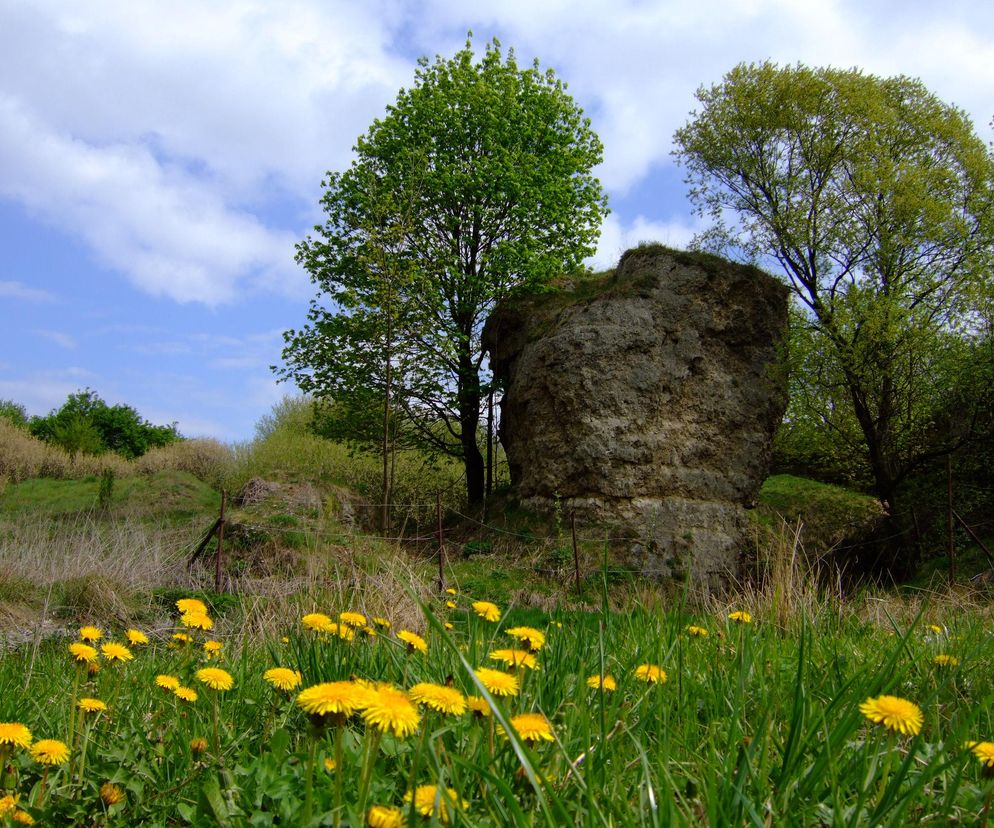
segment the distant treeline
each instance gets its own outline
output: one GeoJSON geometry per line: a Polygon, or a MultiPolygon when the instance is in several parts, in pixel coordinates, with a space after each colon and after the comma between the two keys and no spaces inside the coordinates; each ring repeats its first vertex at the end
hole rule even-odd
{"type": "Polygon", "coordinates": [[[0,400],[0,415],[44,442],[61,447],[73,457],[80,454],[96,455],[112,452],[128,459],[134,459],[143,455],[152,448],[162,447],[181,439],[175,422],[168,425],[155,425],[144,419],[133,407],[121,404],[110,406],[94,391],[88,388],[69,395],[63,405],[44,416],[28,416],[25,407],[11,400],[0,400]]]}

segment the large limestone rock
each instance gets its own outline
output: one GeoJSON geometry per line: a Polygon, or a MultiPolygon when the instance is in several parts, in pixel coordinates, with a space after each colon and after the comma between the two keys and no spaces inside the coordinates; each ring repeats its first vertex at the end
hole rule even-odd
{"type": "Polygon", "coordinates": [[[557,292],[515,299],[502,304],[489,319],[483,335],[494,372],[505,386],[499,434],[509,460],[512,483],[526,508],[550,510],[557,498],[576,510],[578,520],[619,529],[629,538],[622,551],[630,563],[649,573],[713,584],[733,574],[748,532],[745,509],[752,505],[768,469],[772,437],[786,407],[786,378],[780,366],[787,324],[787,289],[763,271],[702,254],[682,253],[654,245],[627,251],[614,272],[603,278],[580,277],[557,292]]]}

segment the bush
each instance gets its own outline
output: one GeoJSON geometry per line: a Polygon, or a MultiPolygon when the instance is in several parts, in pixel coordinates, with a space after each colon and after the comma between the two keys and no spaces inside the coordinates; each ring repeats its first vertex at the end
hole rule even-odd
{"type": "Polygon", "coordinates": [[[134,466],[139,473],[147,475],[166,470],[186,471],[214,488],[221,488],[231,476],[235,457],[231,449],[227,446],[214,439],[179,440],[167,446],[152,449],[135,461],[134,466]]]}

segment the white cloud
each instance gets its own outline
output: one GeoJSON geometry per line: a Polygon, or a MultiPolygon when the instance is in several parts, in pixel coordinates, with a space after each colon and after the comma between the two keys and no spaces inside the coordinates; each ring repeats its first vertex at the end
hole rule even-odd
{"type": "Polygon", "coordinates": [[[626,225],[614,214],[610,214],[603,223],[597,251],[586,263],[595,270],[602,270],[615,267],[622,253],[642,242],[657,242],[676,249],[687,249],[694,235],[703,228],[698,225],[679,220],[664,222],[653,221],[639,215],[633,222],[626,225]]]}
{"type": "Polygon", "coordinates": [[[55,3],[8,3],[0,12],[0,196],[19,202],[62,231],[82,238],[101,261],[153,295],[212,304],[233,301],[242,291],[263,289],[303,297],[309,294],[308,279],[292,260],[299,231],[276,228],[254,213],[276,199],[313,208],[324,171],[347,164],[353,142],[413,73],[411,61],[389,54],[388,6],[297,2],[204,4],[195,1],[124,5],[107,0],[80,6],[55,3]]]}
{"type": "MultiPolygon", "coordinates": [[[[477,40],[489,39],[489,27],[505,32],[504,45],[515,45],[521,63],[537,56],[569,83],[570,90],[584,106],[605,145],[605,160],[599,172],[606,187],[615,192],[626,191],[656,165],[668,163],[673,131],[684,124],[695,105],[694,92],[700,86],[716,83],[737,63],[771,59],[780,63],[858,67],[883,75],[906,74],[919,77],[944,100],[964,106],[984,134],[994,112],[994,93],[989,68],[994,62],[994,4],[965,3],[957,4],[862,3],[850,0],[701,0],[697,2],[621,0],[610,4],[597,0],[511,0],[475,10],[477,40]]],[[[456,21],[466,14],[464,1],[433,0],[423,26],[430,37],[466,27],[456,21]]]]}
{"type": "Polygon", "coordinates": [[[77,342],[73,337],[63,332],[44,329],[37,329],[33,332],[37,335],[49,340],[62,347],[69,350],[73,350],[77,348],[77,342]]]}
{"type": "Polygon", "coordinates": [[[346,166],[355,140],[413,78],[415,53],[452,54],[472,27],[479,49],[496,32],[526,65],[535,54],[562,77],[589,114],[606,147],[599,173],[608,190],[621,194],[658,167],[669,165],[672,132],[688,119],[697,86],[717,82],[736,62],[760,60],[863,67],[875,73],[919,75],[940,97],[966,108],[984,135],[994,110],[990,65],[994,65],[994,4],[867,4],[849,0],[702,0],[695,2],[627,0],[515,0],[494,4],[431,0],[417,6],[397,1],[300,0],[203,3],[196,0],[136,3],[93,0],[84,4],[10,0],[0,8],[0,195],[17,201],[62,231],[83,239],[98,259],[153,295],[212,304],[232,301],[248,290],[309,295],[306,276],[292,264],[293,244],[316,217],[319,182],[325,171],[346,166]]]}
{"type": "Polygon", "coordinates": [[[51,292],[29,286],[17,281],[4,281],[0,280],[0,298],[16,299],[33,302],[51,302],[56,301],[56,296],[51,292]]]}
{"type": "Polygon", "coordinates": [[[268,229],[251,213],[230,209],[206,183],[185,172],[166,172],[144,147],[125,145],[96,147],[46,127],[9,96],[0,96],[0,193],[17,200],[68,232],[80,235],[106,264],[127,274],[130,279],[147,292],[179,300],[214,304],[233,299],[240,282],[249,276],[278,283],[305,282],[291,262],[294,235],[268,229]]]}

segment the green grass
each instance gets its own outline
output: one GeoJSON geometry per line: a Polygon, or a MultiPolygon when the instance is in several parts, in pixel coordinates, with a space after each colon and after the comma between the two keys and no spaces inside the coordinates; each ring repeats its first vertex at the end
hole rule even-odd
{"type": "MultiPolygon", "coordinates": [[[[169,470],[149,475],[115,479],[107,517],[118,518],[124,515],[137,515],[149,520],[178,522],[217,512],[221,500],[218,492],[188,473],[169,470]]],[[[82,480],[33,479],[9,486],[0,498],[0,520],[19,520],[29,515],[37,519],[56,518],[97,511],[100,479],[93,477],[82,480]]]]}
{"type": "MultiPolygon", "coordinates": [[[[41,795],[43,769],[25,750],[13,750],[6,781],[35,819],[46,824],[171,825],[286,825],[361,824],[363,811],[374,803],[403,810],[405,793],[420,784],[451,786],[467,807],[450,814],[452,824],[484,826],[527,825],[847,825],[975,824],[994,784],[962,744],[994,736],[990,680],[994,647],[984,617],[973,611],[946,610],[945,624],[936,631],[919,619],[871,624],[855,607],[830,606],[785,628],[757,615],[749,625],[735,625],[720,612],[559,613],[508,611],[498,624],[486,623],[469,609],[474,596],[460,594],[452,611],[438,598],[417,626],[428,641],[428,655],[412,654],[391,633],[345,641],[316,635],[293,623],[273,639],[259,639],[237,624],[237,612],[211,633],[225,644],[219,665],[234,677],[232,691],[214,692],[195,678],[207,662],[197,642],[175,649],[165,628],[126,665],[103,664],[95,677],[71,665],[64,641],[17,649],[0,660],[0,721],[24,723],[37,738],[59,738],[72,746],[72,761],[49,772],[41,795]],[[382,735],[356,715],[339,727],[327,719],[317,728],[286,694],[268,687],[261,674],[276,664],[302,671],[304,686],[359,677],[407,688],[419,682],[447,683],[470,695],[482,695],[471,669],[499,664],[488,655],[515,642],[504,630],[525,621],[547,633],[536,671],[524,671],[518,696],[492,698],[492,718],[421,711],[417,732],[407,736],[382,735]],[[924,718],[919,735],[896,734],[863,718],[859,704],[885,693],[919,704],[924,718]],[[531,744],[498,736],[496,725],[529,710],[548,717],[554,741],[531,744]],[[187,704],[154,684],[158,674],[171,674],[198,692],[197,702],[187,704]],[[73,714],[73,701],[82,696],[104,699],[110,711],[88,718],[73,714]],[[641,664],[658,665],[668,674],[664,684],[647,684],[634,676],[641,664]],[[108,809],[98,791],[108,781],[122,786],[128,799],[108,809]],[[604,672],[618,680],[613,694],[587,688],[586,677],[604,672]],[[944,652],[959,658],[957,667],[939,668],[933,659],[944,652]],[[687,635],[691,622],[710,630],[704,639],[687,635]],[[192,753],[190,739],[205,738],[207,751],[192,753]],[[325,769],[325,759],[338,758],[336,770],[325,769]]],[[[330,615],[355,606],[323,607],[330,615]]],[[[428,824],[405,815],[401,824],[428,824]]]]}

